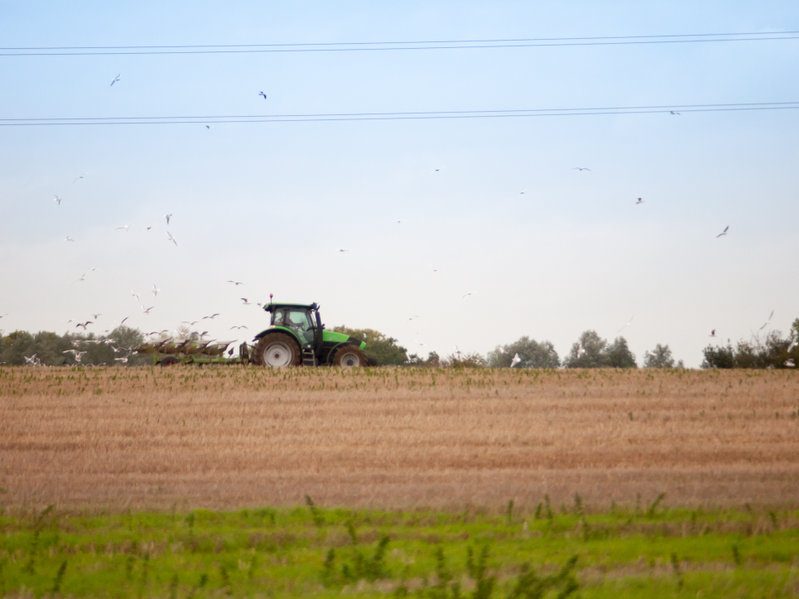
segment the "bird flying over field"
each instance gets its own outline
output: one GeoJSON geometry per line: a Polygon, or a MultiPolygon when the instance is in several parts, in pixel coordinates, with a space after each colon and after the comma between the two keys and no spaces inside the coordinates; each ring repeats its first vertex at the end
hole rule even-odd
{"type": "Polygon", "coordinates": [[[74,242],[75,240],[70,235],[66,235],[65,237],[65,241],[70,242],[74,242]]]}
{"type": "Polygon", "coordinates": [[[54,195],[53,200],[57,205],[61,205],[62,199],[59,195],[54,195]]]}
{"type": "Polygon", "coordinates": [[[573,170],[577,170],[579,172],[590,172],[591,170],[590,168],[586,167],[581,167],[577,166],[579,167],[574,167],[573,170]]]}
{"type": "Polygon", "coordinates": [[[265,101],[267,99],[267,95],[264,91],[260,91],[258,95],[262,97],[265,101]]]}
{"type": "Polygon", "coordinates": [[[169,225],[170,223],[170,221],[173,215],[172,213],[169,213],[165,215],[166,224],[169,225]]]}
{"type": "Polygon", "coordinates": [[[232,284],[235,286],[239,286],[244,284],[244,283],[240,281],[230,280],[225,281],[232,284]]]}
{"type": "Polygon", "coordinates": [[[117,74],[113,79],[110,84],[110,86],[112,86],[121,79],[121,74],[117,74]]]}
{"type": "Polygon", "coordinates": [[[515,353],[512,359],[510,364],[510,368],[515,368],[522,361],[520,355],[517,353],[515,353]]]}
{"type": "Polygon", "coordinates": [[[176,240],[171,233],[172,232],[167,231],[167,237],[176,247],[178,244],[176,240]]]}
{"type": "Polygon", "coordinates": [[[76,363],[80,364],[83,356],[83,355],[88,352],[84,351],[79,351],[75,349],[64,350],[62,353],[67,354],[71,354],[75,360],[76,363]]]}
{"type": "Polygon", "coordinates": [[[768,318],[764,323],[759,329],[759,330],[763,330],[768,324],[771,320],[774,314],[774,310],[772,310],[768,318]]]}
{"type": "Polygon", "coordinates": [[[639,205],[643,203],[644,201],[642,197],[638,197],[635,203],[637,205],[639,205]]]}
{"type": "Polygon", "coordinates": [[[716,235],[716,238],[719,238],[723,236],[727,235],[728,232],[730,227],[729,228],[729,225],[723,229],[723,231],[716,235]]]}

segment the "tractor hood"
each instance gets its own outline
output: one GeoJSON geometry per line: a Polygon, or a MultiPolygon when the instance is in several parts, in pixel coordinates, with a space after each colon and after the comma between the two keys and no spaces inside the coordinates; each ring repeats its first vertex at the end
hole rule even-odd
{"type": "Polygon", "coordinates": [[[362,349],[367,345],[359,339],[354,338],[346,334],[334,331],[323,330],[323,342],[327,344],[335,344],[350,343],[362,349]]]}

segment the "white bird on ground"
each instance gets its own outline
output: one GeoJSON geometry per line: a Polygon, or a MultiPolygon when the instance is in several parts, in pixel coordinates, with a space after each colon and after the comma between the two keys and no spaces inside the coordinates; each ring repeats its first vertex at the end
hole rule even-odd
{"type": "Polygon", "coordinates": [[[520,364],[522,360],[519,354],[515,353],[512,359],[510,364],[510,368],[514,368],[519,364],[520,364]]]}

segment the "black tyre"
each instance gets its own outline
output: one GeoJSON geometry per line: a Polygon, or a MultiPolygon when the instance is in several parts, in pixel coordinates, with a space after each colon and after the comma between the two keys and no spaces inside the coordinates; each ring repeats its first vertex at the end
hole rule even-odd
{"type": "Polygon", "coordinates": [[[290,335],[283,333],[273,333],[266,335],[260,339],[256,345],[250,358],[256,364],[268,367],[279,368],[299,365],[301,361],[300,349],[296,341],[290,335]]]}
{"type": "Polygon", "coordinates": [[[365,367],[368,363],[368,359],[362,350],[355,346],[342,346],[335,351],[332,360],[333,365],[347,368],[352,367],[365,367]]]}

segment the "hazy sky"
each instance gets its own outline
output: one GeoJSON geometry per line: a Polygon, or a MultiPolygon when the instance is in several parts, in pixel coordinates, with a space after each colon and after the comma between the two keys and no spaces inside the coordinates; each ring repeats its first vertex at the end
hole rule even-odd
{"type": "Polygon", "coordinates": [[[267,314],[239,299],[319,302],[327,326],[369,327],[391,336],[414,353],[486,352],[524,336],[553,343],[563,358],[582,332],[591,328],[610,341],[622,334],[641,364],[644,352],[661,342],[688,366],[699,366],[704,346],[788,329],[799,313],[797,169],[799,162],[799,34],[770,35],[799,29],[799,4],[792,1],[423,1],[387,2],[55,1],[0,1],[0,259],[0,331],[75,331],[74,323],[101,314],[89,329],[100,335],[123,320],[145,332],[166,329],[218,312],[221,316],[195,325],[222,340],[248,340],[267,325],[267,314]],[[467,40],[529,40],[521,42],[461,43],[467,40]],[[391,113],[379,121],[354,114],[391,113]],[[738,110],[756,102],[762,110],[738,110]]]}

